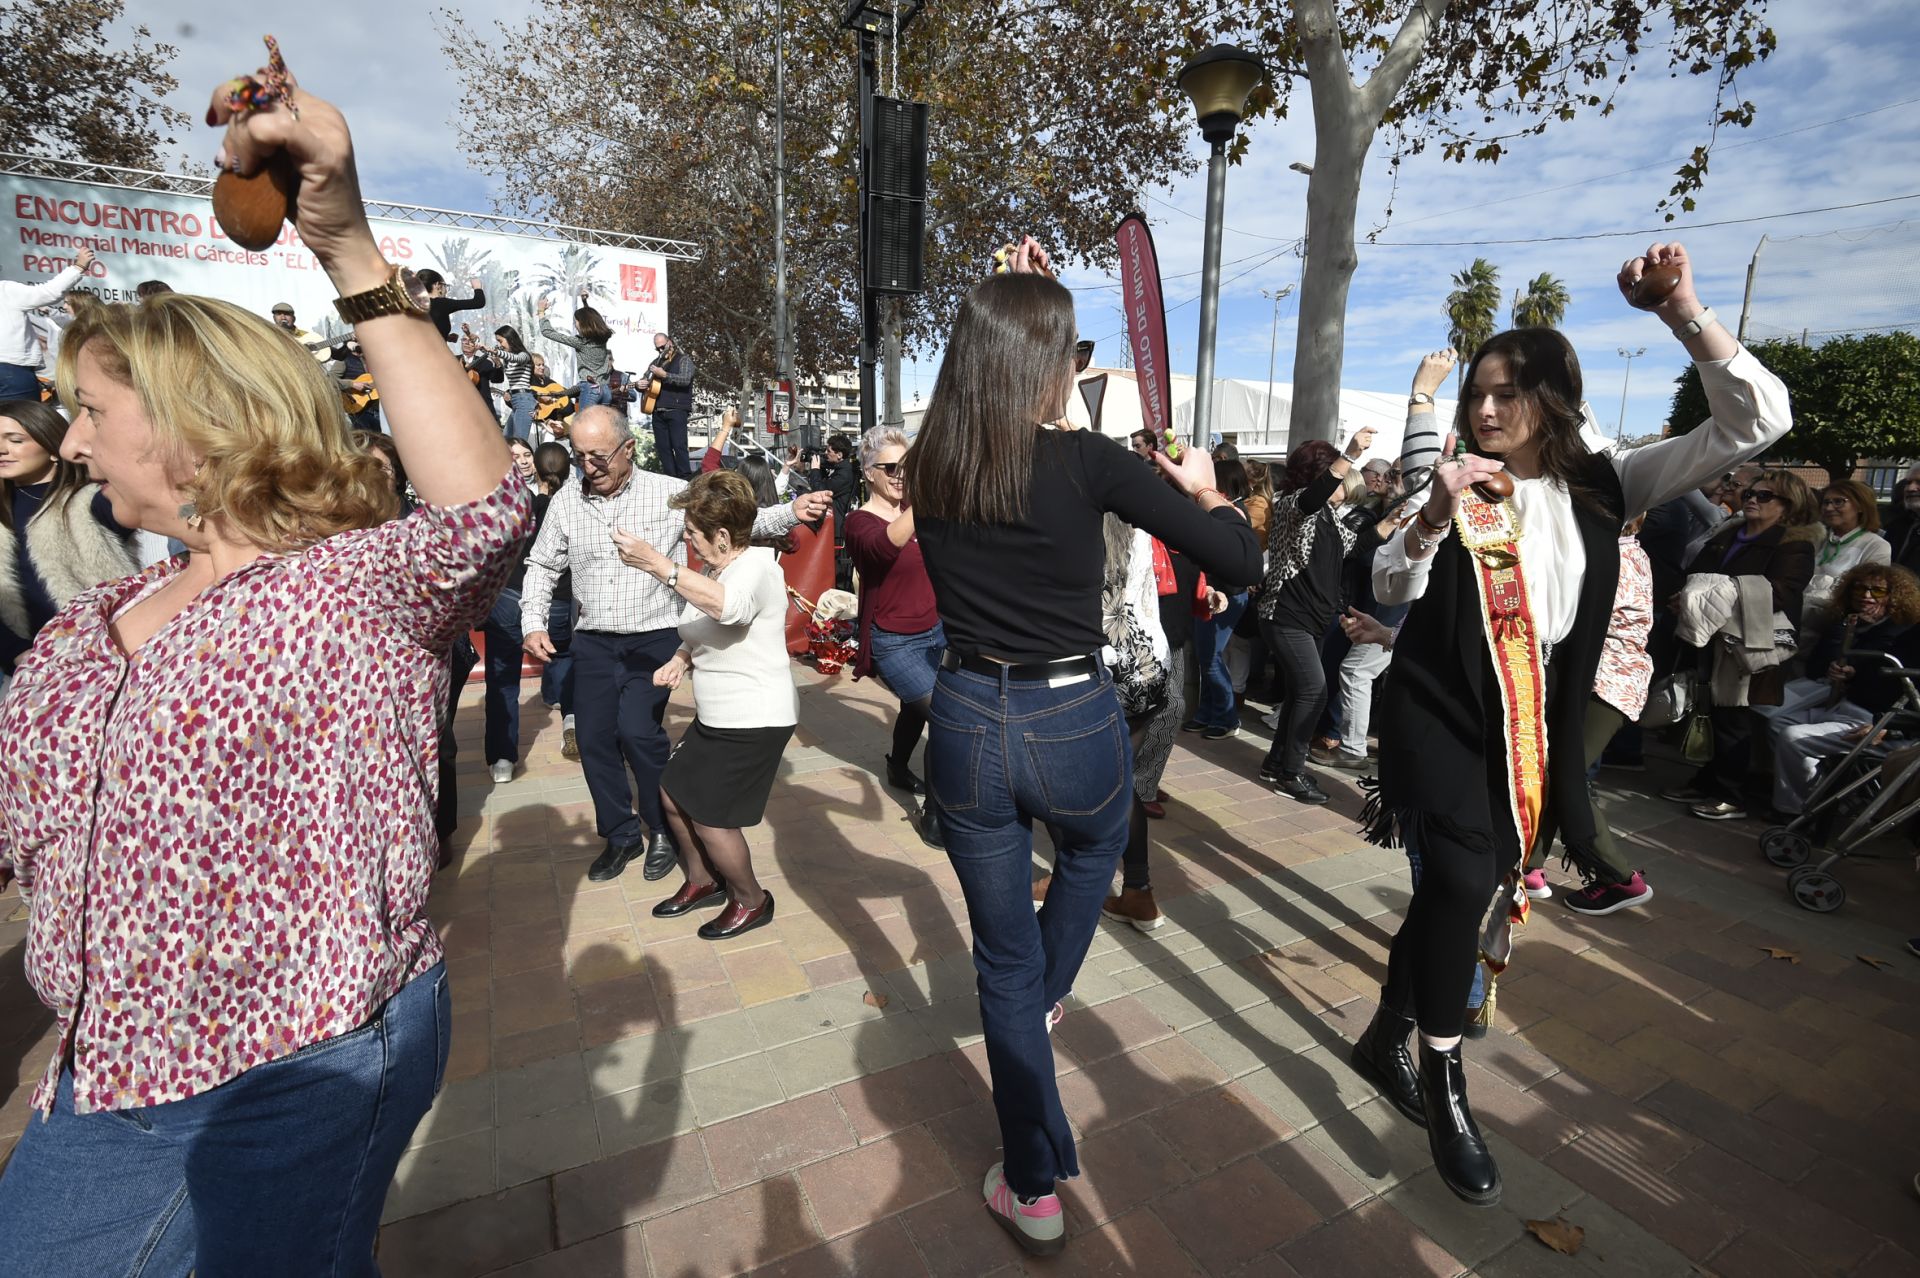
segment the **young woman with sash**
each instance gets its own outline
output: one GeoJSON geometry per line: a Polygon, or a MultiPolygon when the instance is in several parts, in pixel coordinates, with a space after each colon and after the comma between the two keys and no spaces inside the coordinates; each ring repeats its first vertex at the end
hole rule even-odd
{"type": "MultiPolygon", "coordinates": [[[[1776,442],[1790,427],[1786,389],[1698,302],[1688,256],[1679,244],[1657,243],[1622,266],[1617,283],[1630,299],[1644,272],[1677,268],[1678,282],[1653,309],[1697,362],[1713,416],[1688,433],[1613,456],[1591,454],[1581,439],[1583,384],[1575,351],[1559,332],[1537,327],[1501,333],[1479,348],[1468,370],[1453,429],[1466,448],[1438,465],[1424,507],[1375,556],[1374,585],[1383,603],[1411,602],[1378,711],[1383,727],[1379,779],[1365,817],[1370,840],[1417,854],[1423,871],[1392,949],[1378,1014],[1354,1050],[1353,1061],[1409,1119],[1426,1126],[1439,1175],[1457,1197],[1480,1206],[1500,1200],[1501,1179],[1468,1107],[1460,1047],[1480,925],[1497,890],[1524,912],[1525,894],[1512,892],[1527,852],[1558,834],[1572,863],[1588,875],[1606,873],[1597,852],[1582,751],[1583,724],[1615,594],[1621,530],[1626,519],[1702,484],[1776,442]],[[1473,487],[1504,473],[1512,495],[1491,500],[1473,487]],[[1418,1026],[1418,1062],[1408,1047],[1418,1026]]],[[[1410,429],[1433,408],[1429,394],[1410,403],[1410,429]]]]}

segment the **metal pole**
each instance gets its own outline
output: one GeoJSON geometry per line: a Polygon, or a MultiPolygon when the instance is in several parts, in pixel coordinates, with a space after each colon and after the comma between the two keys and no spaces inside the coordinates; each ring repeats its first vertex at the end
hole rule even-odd
{"type": "Polygon", "coordinates": [[[776,0],[776,54],[775,77],[776,112],[774,208],[776,227],[775,264],[774,369],[776,386],[789,375],[787,270],[785,246],[786,224],[784,166],[784,0],[776,0]]]}
{"type": "Polygon", "coordinates": [[[1645,347],[1632,351],[1622,348],[1617,348],[1617,352],[1626,362],[1626,371],[1624,376],[1620,411],[1616,426],[1616,441],[1624,441],[1624,415],[1627,403],[1632,361],[1645,353],[1645,347]]]}
{"type": "Polygon", "coordinates": [[[1737,340],[1744,344],[1746,340],[1756,274],[1758,258],[1769,237],[1763,234],[1753,253],[1748,266],[1743,301],[1736,334],[1737,340]]]}
{"type": "Polygon", "coordinates": [[[874,77],[876,40],[873,32],[864,28],[858,34],[859,64],[857,105],[860,125],[859,224],[858,250],[861,299],[861,328],[858,360],[861,427],[863,433],[876,425],[876,338],[878,327],[877,296],[869,289],[866,275],[871,233],[869,187],[872,158],[874,77]]]}
{"type": "Polygon", "coordinates": [[[1212,144],[1209,162],[1196,375],[1192,446],[1208,447],[1211,439],[1215,347],[1220,281],[1220,259],[1226,174],[1225,140],[1212,144]]]}
{"type": "Polygon", "coordinates": [[[1277,346],[1277,324],[1279,301],[1286,294],[1284,290],[1272,295],[1273,307],[1272,325],[1270,331],[1270,355],[1267,394],[1263,418],[1262,441],[1264,446],[1270,439],[1272,402],[1274,392],[1277,346]]]}

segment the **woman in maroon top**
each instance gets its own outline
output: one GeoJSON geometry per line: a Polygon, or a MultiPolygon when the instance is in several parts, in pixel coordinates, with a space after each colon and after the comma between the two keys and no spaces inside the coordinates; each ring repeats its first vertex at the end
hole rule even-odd
{"type": "Polygon", "coordinates": [[[904,460],[908,445],[903,431],[883,426],[868,430],[858,445],[871,498],[845,520],[844,540],[860,578],[859,645],[854,672],[855,679],[874,673],[902,702],[894,728],[891,754],[886,757],[888,784],[925,797],[919,828],[922,839],[935,849],[942,846],[936,807],[908,766],[926,724],[939,660],[946,643],[904,492],[904,460]]]}
{"type": "Polygon", "coordinates": [[[0,708],[0,882],[15,875],[33,889],[25,966],[58,1035],[0,1190],[0,1241],[8,1274],[369,1275],[386,1188],[447,1067],[451,993],[426,898],[434,867],[436,754],[449,646],[484,616],[531,528],[530,500],[499,431],[431,324],[425,289],[384,258],[363,212],[346,121],[328,103],[291,88],[290,98],[236,117],[223,90],[209,118],[229,122],[221,164],[244,174],[283,161],[300,175],[297,233],[330,278],[381,391],[395,445],[422,504],[404,519],[388,474],[351,439],[335,385],[308,355],[261,319],[225,301],[168,293],[79,318],[64,337],[56,380],[73,420],[60,451],[101,483],[117,522],[181,540],[188,552],[76,596],[41,632],[0,708]]]}

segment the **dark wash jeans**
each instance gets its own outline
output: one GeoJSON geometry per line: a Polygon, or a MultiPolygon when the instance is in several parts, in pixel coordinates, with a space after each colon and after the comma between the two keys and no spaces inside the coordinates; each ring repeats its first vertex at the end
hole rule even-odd
{"type": "Polygon", "coordinates": [[[247,1071],[219,1086],[186,1099],[142,1108],[74,1114],[71,1071],[63,1072],[52,1118],[30,1118],[0,1185],[0,1270],[14,1278],[90,1275],[215,1278],[377,1275],[372,1248],[387,1193],[401,1155],[444,1080],[451,1030],[451,998],[444,965],[437,964],[402,988],[367,1024],[247,1071]]]}
{"type": "Polygon", "coordinates": [[[926,773],[942,812],[946,848],[968,904],[985,1040],[1003,1145],[1006,1180],[1023,1197],[1052,1193],[1055,1181],[1079,1174],[1074,1145],[1059,1095],[1047,1018],[1051,1006],[1068,995],[1085,956],[1126,840],[1132,795],[1131,758],[1126,725],[1105,669],[1061,687],[958,671],[940,672],[932,699],[926,773]],[[1049,825],[1061,841],[1045,905],[1036,913],[1032,907],[1032,828],[1036,821],[1049,825]]]}

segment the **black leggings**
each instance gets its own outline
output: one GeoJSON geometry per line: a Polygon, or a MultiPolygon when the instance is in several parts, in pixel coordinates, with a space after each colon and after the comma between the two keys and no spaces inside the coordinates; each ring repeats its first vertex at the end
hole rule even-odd
{"type": "MultiPolygon", "coordinates": [[[[1122,884],[1126,889],[1151,890],[1148,860],[1148,821],[1143,802],[1136,792],[1133,797],[1130,813],[1128,836],[1122,859],[1122,884]]],[[[1132,752],[1137,756],[1153,715],[1145,714],[1127,719],[1132,752]]]]}
{"type": "Polygon", "coordinates": [[[903,767],[909,763],[912,752],[916,747],[929,720],[931,694],[911,702],[902,702],[892,733],[892,751],[890,757],[903,767]]]}
{"type": "Polygon", "coordinates": [[[1262,621],[1262,632],[1279,668],[1284,690],[1278,727],[1265,762],[1266,770],[1292,774],[1304,770],[1311,732],[1327,703],[1327,685],[1321,654],[1322,636],[1270,621],[1262,621]]]}
{"type": "Polygon", "coordinates": [[[1408,858],[1418,860],[1415,890],[1405,918],[1392,943],[1382,1004],[1391,1010],[1415,1018],[1422,1033],[1437,1039],[1461,1036],[1478,952],[1479,931],[1500,879],[1499,859],[1488,833],[1432,818],[1415,822],[1419,835],[1407,834],[1408,858]]]}

